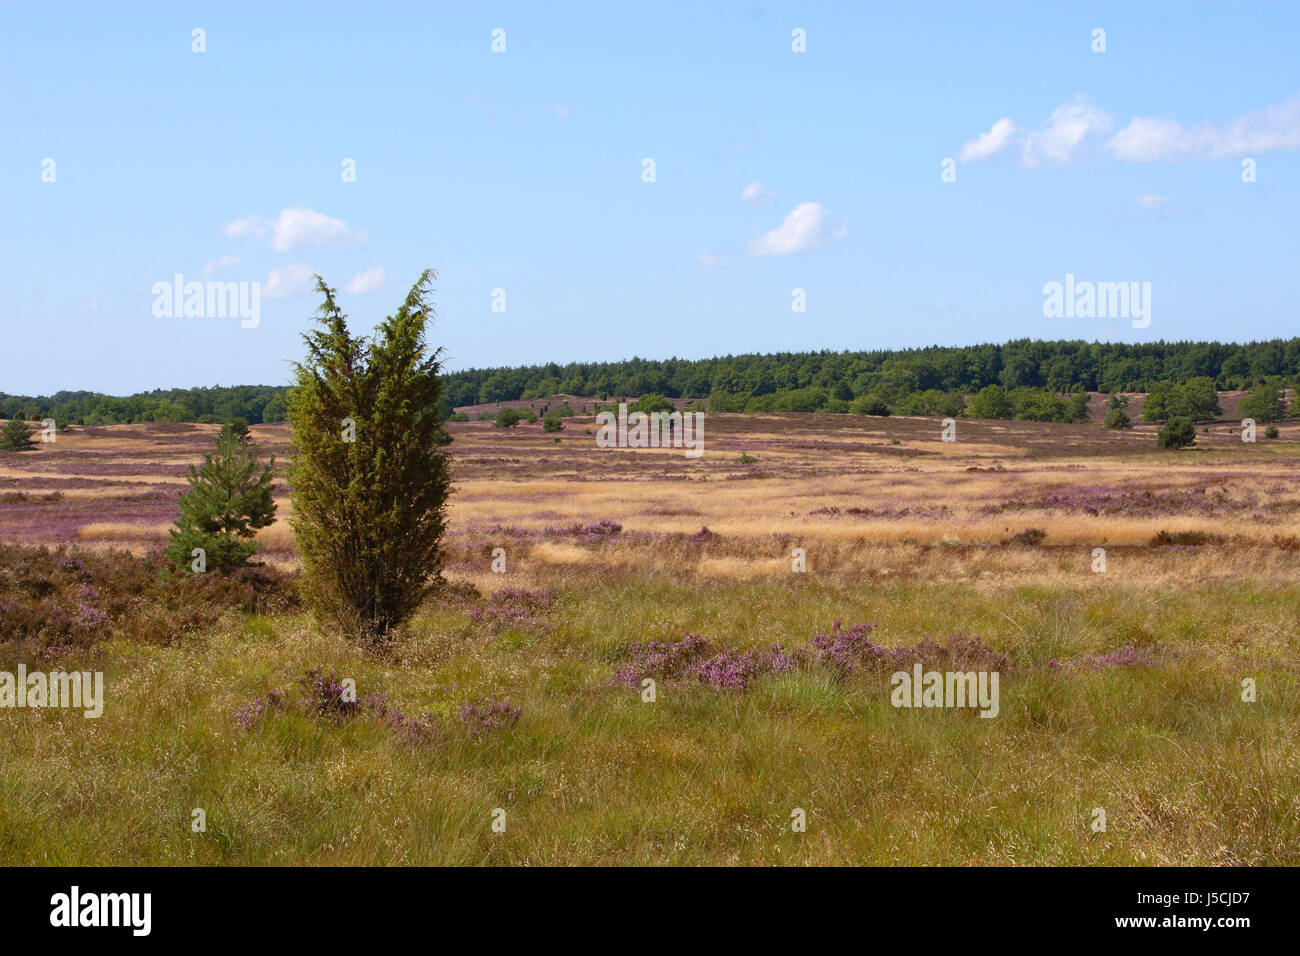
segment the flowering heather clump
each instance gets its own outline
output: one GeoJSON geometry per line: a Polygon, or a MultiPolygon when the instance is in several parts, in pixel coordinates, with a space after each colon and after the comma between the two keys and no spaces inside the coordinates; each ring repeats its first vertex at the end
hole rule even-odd
{"type": "Polygon", "coordinates": [[[552,599],[552,592],[544,589],[535,591],[511,587],[498,590],[489,597],[487,604],[473,607],[469,613],[471,620],[489,622],[496,626],[534,626],[544,624],[546,620],[541,615],[548,609],[552,599]]]}
{"type": "Polygon", "coordinates": [[[318,668],[310,668],[306,675],[297,679],[303,693],[303,699],[309,711],[315,715],[342,717],[352,716],[360,710],[360,702],[356,700],[348,700],[344,697],[346,689],[335,673],[324,675],[318,668]]]}
{"type": "Polygon", "coordinates": [[[684,676],[703,659],[714,653],[714,647],[710,641],[698,635],[688,633],[679,641],[633,643],[628,650],[633,663],[617,672],[614,679],[618,683],[637,684],[644,678],[670,679],[684,676]]]}
{"type": "Polygon", "coordinates": [[[246,707],[237,709],[232,713],[232,717],[237,726],[244,730],[250,730],[268,711],[282,708],[285,703],[285,696],[281,691],[273,689],[263,696],[256,697],[246,707]]]}
{"type": "Polygon", "coordinates": [[[523,709],[504,699],[500,701],[493,700],[481,705],[471,703],[464,706],[460,712],[460,718],[467,731],[474,736],[483,736],[493,731],[514,725],[518,721],[523,709]]]}
{"type": "Polygon", "coordinates": [[[713,541],[717,536],[705,526],[696,533],[687,539],[691,545],[702,545],[713,541]]]}
{"type": "Polygon", "coordinates": [[[1004,671],[1010,666],[1009,658],[983,642],[979,636],[953,635],[943,645],[926,636],[914,646],[884,649],[880,659],[890,666],[909,666],[919,662],[927,669],[946,670],[967,670],[1004,671]]]}
{"type": "Polygon", "coordinates": [[[840,676],[847,676],[864,668],[872,667],[884,670],[906,668],[920,662],[926,669],[1004,671],[1009,665],[1009,658],[985,644],[979,636],[955,635],[942,644],[927,636],[913,646],[883,647],[872,642],[868,636],[875,625],[861,623],[844,631],[840,621],[835,621],[830,632],[813,636],[813,645],[820,653],[819,662],[833,669],[840,676]]]}
{"type": "Polygon", "coordinates": [[[876,662],[881,656],[884,650],[873,643],[868,636],[876,625],[868,623],[855,625],[847,630],[842,630],[842,622],[838,619],[833,622],[831,632],[815,634],[812,640],[821,664],[828,666],[840,676],[847,676],[861,667],[876,662]]]}
{"type": "Polygon", "coordinates": [[[577,522],[567,526],[549,526],[544,529],[544,535],[551,537],[572,537],[589,544],[599,543],[619,535],[623,530],[622,525],[617,522],[609,520],[602,520],[594,524],[586,525],[577,522]]]}
{"type": "Polygon", "coordinates": [[[868,518],[895,520],[906,518],[915,518],[925,520],[939,520],[951,517],[951,509],[945,505],[929,507],[920,507],[906,506],[899,508],[848,507],[843,509],[837,506],[827,506],[809,511],[810,515],[838,516],[842,514],[868,518]]]}
{"type": "MultiPolygon", "coordinates": [[[[370,714],[386,722],[392,730],[413,743],[440,742],[446,737],[442,727],[432,713],[425,712],[418,718],[405,716],[396,706],[389,703],[386,693],[370,694],[351,702],[342,700],[342,684],[333,673],[324,676],[318,668],[311,668],[306,675],[296,680],[303,690],[299,702],[308,715],[336,717],[370,714]]],[[[234,711],[231,716],[237,726],[248,731],[270,711],[286,709],[289,702],[288,694],[274,689],[264,695],[254,698],[247,706],[234,711]]]]}
{"type": "Polygon", "coordinates": [[[377,693],[364,696],[360,702],[363,709],[374,714],[387,722],[394,732],[414,743],[441,742],[445,736],[444,730],[435,716],[426,710],[419,718],[405,716],[396,706],[389,703],[387,693],[377,693]]]}
{"type": "Polygon", "coordinates": [[[795,668],[795,656],[786,653],[779,643],[773,643],[767,650],[755,649],[744,651],[728,648],[692,668],[691,675],[703,683],[715,687],[732,690],[744,690],[755,679],[766,674],[787,673],[795,668]]]}
{"type": "Polygon", "coordinates": [[[1088,655],[1083,659],[1085,663],[1098,670],[1111,667],[1123,667],[1146,666],[1151,664],[1153,659],[1149,651],[1130,645],[1126,645],[1104,654],[1098,655],[1088,655]]]}
{"type": "Polygon", "coordinates": [[[159,551],[136,557],[125,551],[79,551],[0,543],[0,642],[26,642],[37,651],[45,647],[86,647],[112,637],[154,642],[173,640],[191,631],[211,627],[227,608],[257,613],[287,608],[297,600],[286,576],[264,569],[251,569],[231,575],[172,572],[159,551]]]}
{"type": "Polygon", "coordinates": [[[985,513],[992,514],[1018,510],[1050,510],[1091,515],[1123,515],[1135,517],[1184,516],[1191,514],[1209,515],[1235,512],[1244,507],[1254,507],[1258,502],[1253,493],[1233,498],[1225,488],[1198,487],[1172,490],[1109,487],[1101,486],[1074,486],[1060,491],[1046,492],[1035,498],[1023,496],[985,505],[982,509],[985,513]]]}
{"type": "Polygon", "coordinates": [[[628,649],[633,662],[616,673],[614,679],[617,683],[635,685],[647,677],[663,680],[681,679],[696,680],[709,686],[725,689],[744,690],[757,678],[765,674],[781,674],[793,670],[803,657],[799,651],[787,651],[777,642],[764,649],[741,650],[733,648],[718,648],[705,638],[688,633],[679,641],[635,643],[628,649]]]}

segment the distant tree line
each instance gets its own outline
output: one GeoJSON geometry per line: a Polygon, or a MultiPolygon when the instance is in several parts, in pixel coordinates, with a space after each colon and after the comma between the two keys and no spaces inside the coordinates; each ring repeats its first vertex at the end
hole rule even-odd
{"type": "Polygon", "coordinates": [[[1178,385],[1208,377],[1219,390],[1245,389],[1258,384],[1291,384],[1300,376],[1300,338],[1239,344],[1182,342],[1138,344],[1019,340],[1004,344],[858,352],[785,353],[729,356],[695,361],[675,359],[656,361],[637,358],[613,363],[576,363],[465,370],[446,375],[446,389],[453,406],[527,400],[559,393],[597,397],[655,395],[686,399],[705,399],[713,411],[891,411],[898,414],[955,414],[962,396],[972,396],[992,385],[1018,396],[1025,414],[1045,417],[1058,411],[1044,395],[1067,395],[1079,391],[1146,392],[1163,383],[1178,385]]]}
{"type": "MultiPolygon", "coordinates": [[[[463,370],[443,375],[443,419],[456,407],[536,399],[560,393],[600,398],[652,395],[705,401],[712,411],[812,411],[923,415],[973,415],[995,417],[1055,421],[1080,420],[1086,404],[1076,397],[1079,392],[1154,392],[1157,404],[1146,415],[1206,417],[1206,391],[1286,387],[1300,381],[1300,338],[1236,344],[1189,342],[1133,344],[1019,340],[1004,344],[858,352],[822,352],[727,356],[702,360],[631,360],[603,363],[574,363],[463,370]]],[[[89,392],[63,392],[40,398],[0,394],[0,413],[34,419],[52,417],[62,424],[103,424],[158,421],[222,422],[241,417],[253,425],[287,418],[287,387],[237,386],[154,391],[120,398],[89,392]]]]}

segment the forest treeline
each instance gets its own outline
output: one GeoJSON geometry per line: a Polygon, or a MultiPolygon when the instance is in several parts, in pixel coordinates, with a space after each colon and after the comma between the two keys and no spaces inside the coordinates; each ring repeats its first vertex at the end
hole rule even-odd
{"type": "MultiPolygon", "coordinates": [[[[706,401],[712,411],[853,411],[881,414],[949,414],[990,385],[1017,392],[1023,405],[1045,402],[1030,393],[1065,395],[1078,391],[1142,392],[1209,379],[1217,389],[1234,390],[1260,385],[1288,386],[1300,379],[1300,337],[1239,344],[1188,342],[1139,344],[1021,340],[1004,344],[856,352],[823,352],[736,355],[699,360],[634,358],[617,362],[556,364],[463,370],[443,375],[445,408],[541,398],[559,393],[600,398],[653,395],[706,401]]],[[[159,421],[222,422],[238,417],[252,424],[285,420],[287,386],[217,386],[206,388],[158,390],[119,398],[83,391],[36,397],[0,394],[0,413],[89,425],[159,421]]]]}

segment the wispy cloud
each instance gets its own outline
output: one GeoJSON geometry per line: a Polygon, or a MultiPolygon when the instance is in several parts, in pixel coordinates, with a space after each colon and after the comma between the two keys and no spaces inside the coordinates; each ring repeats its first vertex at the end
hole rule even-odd
{"type": "Polygon", "coordinates": [[[203,276],[209,277],[220,271],[240,262],[240,257],[231,255],[224,255],[218,260],[213,260],[206,263],[203,269],[203,276]]]}
{"type": "Polygon", "coordinates": [[[282,298],[304,294],[310,291],[313,286],[313,269],[306,265],[291,265],[283,268],[275,267],[271,269],[262,289],[262,294],[269,298],[282,298]]]}
{"type": "Polygon", "coordinates": [[[1022,161],[1027,167],[1033,168],[1044,160],[1060,165],[1068,163],[1073,159],[1077,148],[1091,135],[1108,131],[1113,123],[1110,116],[1090,103],[1080,94],[1071,101],[1056,108],[1038,130],[1027,132],[1024,137],[1022,161]]]}
{"type": "Polygon", "coordinates": [[[1300,94],[1295,94],[1280,103],[1244,114],[1226,124],[1208,123],[1186,128],[1175,120],[1149,117],[1136,117],[1109,141],[1108,146],[1117,158],[1135,162],[1153,162],[1174,160],[1234,158],[1277,150],[1300,150],[1300,94]]]}
{"type": "Polygon", "coordinates": [[[1005,153],[1018,153],[1023,165],[1032,169],[1045,161],[1059,165],[1068,164],[1088,149],[1087,155],[1111,157],[1126,162],[1151,162],[1242,157],[1274,150],[1300,150],[1300,94],[1294,94],[1281,102],[1256,111],[1245,113],[1228,123],[1206,123],[1186,128],[1174,119],[1137,116],[1103,142],[1113,125],[1112,116],[1080,95],[1056,108],[1037,130],[1022,129],[1010,116],[997,120],[989,130],[964,143],[958,156],[964,162],[986,160],[1005,153]]]}
{"type": "Polygon", "coordinates": [[[271,248],[277,251],[290,251],[301,248],[327,246],[341,247],[365,243],[367,239],[364,233],[353,230],[344,221],[330,217],[306,207],[292,207],[282,210],[277,218],[269,219],[255,215],[244,216],[228,224],[223,231],[228,238],[264,238],[269,235],[271,248]]]}
{"type": "Polygon", "coordinates": [[[1013,139],[1021,130],[1010,117],[997,120],[989,130],[964,144],[959,155],[961,161],[966,162],[988,159],[1002,152],[1013,144],[1013,139]]]}
{"type": "Polygon", "coordinates": [[[823,226],[827,211],[817,202],[804,202],[795,207],[779,226],[749,244],[749,251],[755,256],[776,255],[794,255],[814,251],[847,234],[847,221],[828,238],[823,236],[823,226]]]}
{"type": "Polygon", "coordinates": [[[384,267],[380,266],[360,273],[353,277],[346,286],[346,291],[350,293],[361,294],[377,291],[385,285],[387,276],[384,267]]]}
{"type": "Polygon", "coordinates": [[[751,205],[761,204],[774,198],[777,194],[773,191],[764,190],[760,182],[756,181],[745,186],[741,192],[741,200],[742,204],[751,205]]]}
{"type": "Polygon", "coordinates": [[[697,260],[703,265],[710,268],[715,268],[727,265],[732,264],[732,260],[728,260],[708,252],[703,252],[697,255],[697,260]]]}

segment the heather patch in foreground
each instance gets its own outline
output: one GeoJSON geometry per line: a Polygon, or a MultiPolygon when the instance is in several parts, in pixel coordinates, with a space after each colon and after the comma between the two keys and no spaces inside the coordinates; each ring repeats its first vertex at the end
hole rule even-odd
{"type": "Polygon", "coordinates": [[[486,603],[472,607],[469,613],[470,619],[477,622],[487,622],[497,629],[505,626],[538,627],[545,623],[545,615],[552,602],[552,593],[546,589],[532,590],[524,588],[509,587],[497,590],[488,599],[486,603]]]}
{"type": "MultiPolygon", "coordinates": [[[[297,689],[288,691],[273,689],[232,712],[232,720],[241,730],[250,731],[270,713],[299,713],[311,718],[338,721],[368,717],[386,725],[401,738],[412,743],[443,743],[451,736],[451,732],[432,712],[424,711],[418,716],[409,716],[391,702],[386,691],[356,696],[354,687],[334,672],[326,673],[318,668],[310,668],[306,674],[296,679],[297,689]]],[[[508,700],[491,700],[466,703],[459,712],[461,727],[465,734],[476,738],[511,727],[518,722],[523,710],[508,700]]]]}
{"type": "Polygon", "coordinates": [[[112,637],[164,643],[213,626],[230,612],[267,613],[295,608],[297,600],[291,577],[263,568],[247,568],[228,574],[198,574],[172,570],[159,550],[138,558],[127,552],[83,549],[32,547],[0,543],[0,643],[16,642],[44,652],[86,647],[112,637]]]}
{"type": "Polygon", "coordinates": [[[887,673],[921,663],[926,669],[1004,671],[1010,667],[1010,660],[975,636],[956,635],[941,644],[926,636],[914,646],[884,647],[870,640],[874,625],[865,623],[844,628],[838,619],[828,632],[814,634],[809,647],[786,648],[776,641],[765,648],[747,649],[720,647],[699,635],[687,633],[680,641],[636,642],[628,647],[629,663],[614,674],[616,684],[638,684],[644,679],[692,681],[720,689],[743,690],[764,675],[784,674],[816,665],[838,678],[847,678],[866,671],[887,673]]]}

